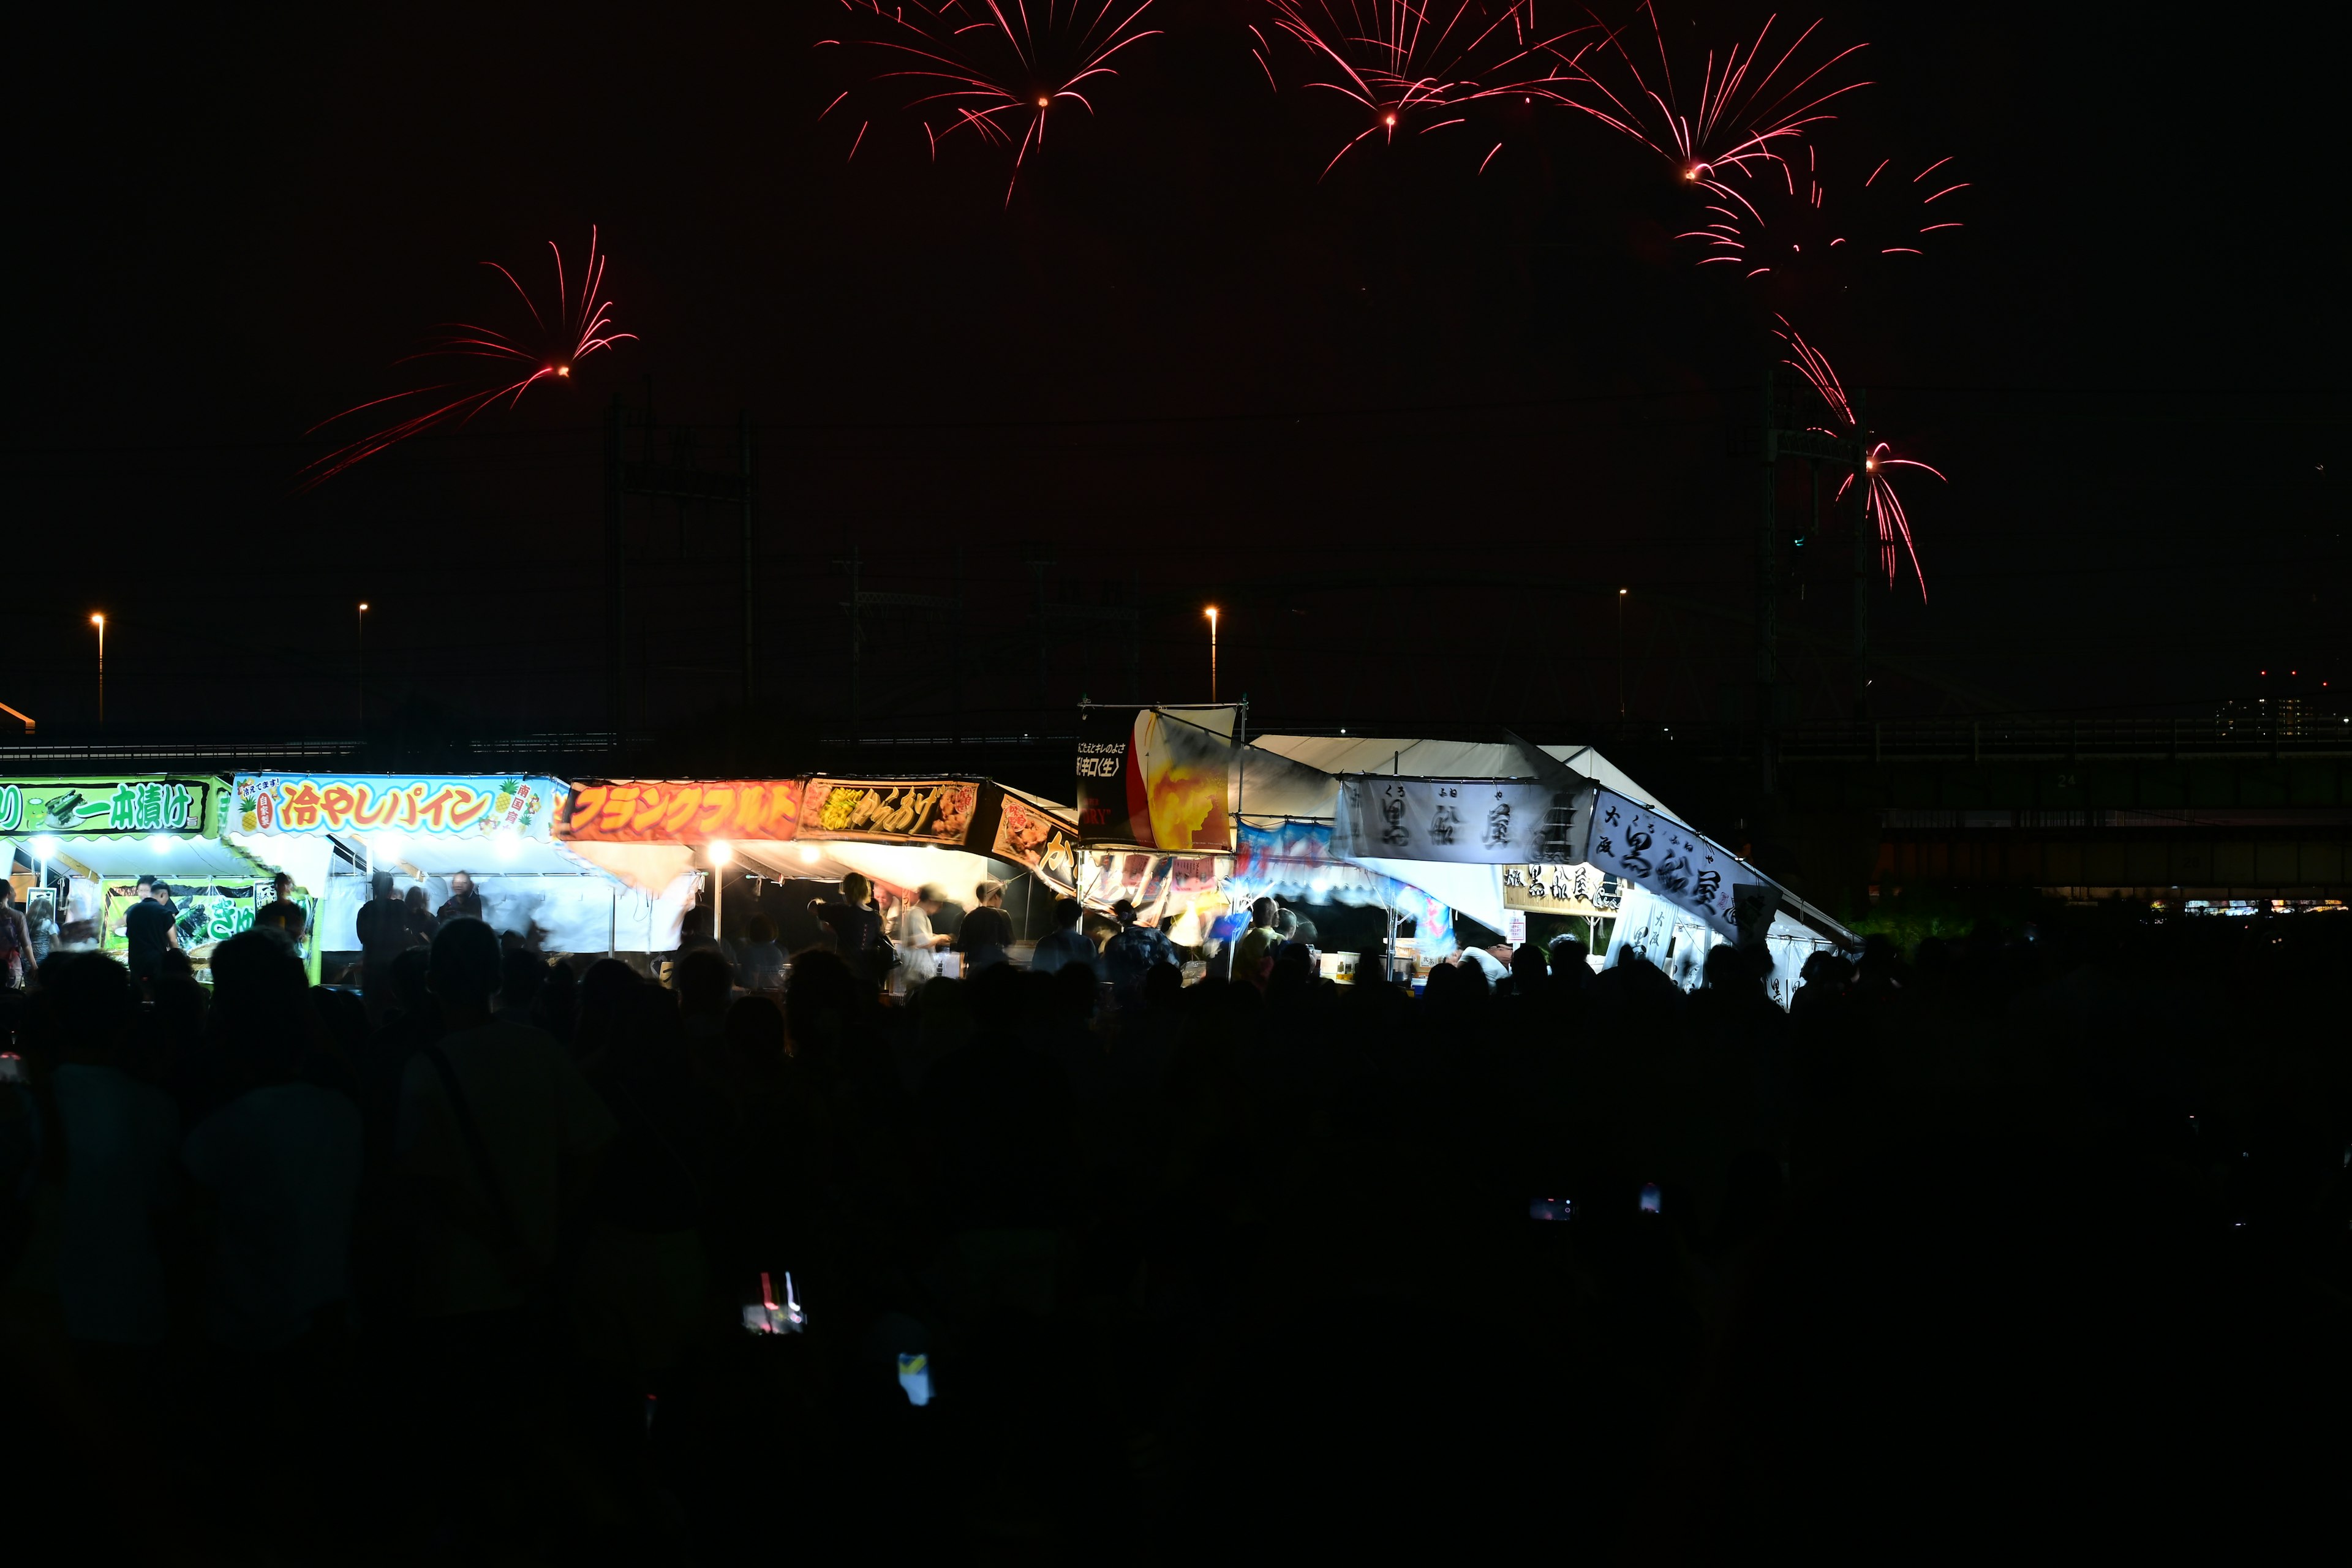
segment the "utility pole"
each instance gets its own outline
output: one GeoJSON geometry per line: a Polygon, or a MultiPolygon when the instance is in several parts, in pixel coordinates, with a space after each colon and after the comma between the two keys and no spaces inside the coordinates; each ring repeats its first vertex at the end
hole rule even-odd
{"type": "MultiPolygon", "coordinates": [[[[1818,521],[1819,471],[1823,466],[1850,473],[1845,507],[1853,534],[1853,593],[1852,610],[1853,699],[1857,716],[1866,712],[1868,686],[1868,599],[1876,565],[1876,542],[1870,530],[1869,489],[1872,474],[1865,394],[1859,388],[1851,393],[1852,428],[1837,433],[1809,423],[1798,408],[1790,367],[1776,361],[1767,372],[1762,435],[1763,459],[1758,560],[1759,670],[1763,682],[1757,718],[1759,734],[1767,733],[1774,723],[1772,682],[1777,669],[1778,537],[1777,512],[1778,465],[1781,458],[1807,459],[1813,470],[1815,524],[1818,521]]],[[[1837,423],[1839,410],[1825,409],[1827,421],[1837,423]]]]}
{"type": "Polygon", "coordinates": [[[690,430],[677,431],[667,463],[656,460],[651,395],[648,384],[642,459],[628,461],[624,446],[625,416],[617,393],[608,416],[606,444],[607,489],[606,528],[608,655],[608,720],[617,736],[624,727],[626,662],[627,553],[624,507],[628,496],[671,500],[680,504],[680,552],[684,550],[684,502],[736,503],[740,515],[740,697],[747,710],[755,696],[756,514],[752,432],[746,411],[738,414],[738,461],[734,472],[701,469],[694,460],[690,430]]]}
{"type": "Polygon", "coordinates": [[[1852,395],[1856,425],[1853,434],[1853,479],[1848,491],[1848,507],[1853,537],[1853,566],[1852,626],[1853,700],[1855,718],[1867,717],[1869,703],[1869,597],[1875,574],[1876,542],[1869,526],[1869,494],[1872,479],[1865,391],[1858,387],[1852,395]]]}
{"type": "Polygon", "coordinates": [[[755,654],[754,611],[756,572],[754,487],[752,434],[746,410],[739,412],[739,441],[741,489],[741,615],[742,647],[741,703],[748,718],[753,703],[755,689],[755,654]]]}

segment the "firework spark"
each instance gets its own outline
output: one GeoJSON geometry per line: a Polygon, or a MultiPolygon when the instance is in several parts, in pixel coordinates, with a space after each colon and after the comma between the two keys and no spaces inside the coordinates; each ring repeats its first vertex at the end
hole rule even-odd
{"type": "Polygon", "coordinates": [[[1648,17],[1653,38],[1628,50],[1621,27],[1579,48],[1568,63],[1576,81],[1562,100],[1658,153],[1686,183],[1702,185],[1735,170],[1747,173],[1777,158],[1805,135],[1808,127],[1832,117],[1822,111],[1831,100],[1870,83],[1840,80],[1840,68],[1864,45],[1853,45],[1807,68],[1797,58],[1822,26],[1819,20],[1806,26],[1783,48],[1772,40],[1777,16],[1769,18],[1751,44],[1733,46],[1720,56],[1711,48],[1696,68],[1686,61],[1679,80],[1664,30],[1649,0],[1638,11],[1648,17]],[[1636,54],[1648,55],[1653,45],[1658,58],[1647,75],[1636,54]]]}
{"type": "Polygon", "coordinates": [[[1699,265],[1733,264],[1748,278],[1827,268],[1858,256],[1921,255],[1929,236],[1963,226],[1947,200],[1969,187],[1951,175],[1949,158],[1939,159],[1906,179],[1889,160],[1879,160],[1859,184],[1837,183],[1827,174],[1822,148],[1808,145],[1799,156],[1776,157],[1740,179],[1701,182],[1708,198],[1706,224],[1676,237],[1697,240],[1708,248],[1699,265]]]}
{"type": "MultiPolygon", "coordinates": [[[[1475,109],[1513,103],[1558,102],[1565,78],[1559,47],[1588,26],[1549,31],[1538,22],[1534,0],[1269,0],[1273,24],[1302,47],[1307,65],[1300,88],[1335,92],[1353,105],[1364,123],[1324,167],[1325,177],[1351,151],[1376,135],[1391,143],[1402,133],[1423,134],[1468,122],[1475,109]]],[[[1258,58],[1271,82],[1278,77],[1262,33],[1258,58]]],[[[1498,139],[1479,164],[1481,173],[1503,145],[1498,139]]]]}
{"type": "Polygon", "coordinates": [[[1784,362],[1799,371],[1826,405],[1834,425],[1814,427],[1845,441],[1861,435],[1865,444],[1862,471],[1846,475],[1834,498],[1842,502],[1858,479],[1867,484],[1863,499],[1864,511],[1876,522],[1882,565],[1891,588],[1896,578],[1900,554],[1908,556],[1925,602],[1927,591],[1906,512],[1892,482],[1891,470],[1898,468],[1919,468],[1946,482],[1946,476],[1928,464],[1895,456],[1888,443],[1870,438],[1868,432],[1859,430],[1856,412],[1834,370],[1821,351],[1805,341],[1783,318],[1779,334],[1790,351],[1784,362]]]}
{"type": "Polygon", "coordinates": [[[329,453],[302,468],[298,488],[306,491],[392,446],[443,426],[461,426],[498,402],[512,408],[529,388],[543,380],[570,380],[579,361],[637,335],[611,331],[611,300],[599,298],[606,267],[594,226],[576,293],[571,289],[560,247],[549,241],[554,267],[554,293],[544,310],[511,270],[496,261],[480,263],[503,277],[530,317],[530,330],[510,332],[470,322],[445,322],[432,345],[395,363],[455,360],[450,378],[354,405],[312,426],[309,435],[370,409],[429,405],[329,453]]]}
{"type": "MultiPolygon", "coordinates": [[[[1108,60],[1160,30],[1141,26],[1155,0],[842,0],[855,31],[818,45],[872,52],[882,68],[864,85],[902,96],[898,109],[919,117],[934,160],[940,143],[957,136],[1014,151],[1004,202],[1009,205],[1026,159],[1045,140],[1049,121],[1064,103],[1095,111],[1080,85],[1094,78],[1117,76],[1108,60]]],[[[819,114],[821,121],[856,95],[856,89],[843,90],[819,114]]],[[[854,159],[873,121],[861,120],[848,156],[854,159]]]]}

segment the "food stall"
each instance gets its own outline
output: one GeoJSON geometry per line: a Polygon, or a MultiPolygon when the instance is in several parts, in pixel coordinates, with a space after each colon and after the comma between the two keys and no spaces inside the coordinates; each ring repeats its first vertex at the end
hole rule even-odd
{"type": "Polygon", "coordinates": [[[536,775],[240,774],[232,782],[226,837],[292,869],[305,886],[323,886],[318,943],[326,952],[357,952],[356,914],[370,895],[372,873],[389,870],[397,894],[422,886],[428,908],[436,913],[450,902],[453,879],[462,873],[473,883],[486,922],[549,953],[658,952],[675,949],[693,880],[635,879],[557,841],[551,829],[570,789],[562,781],[536,775]]]}
{"type": "MultiPolygon", "coordinates": [[[[1696,830],[1591,748],[1455,741],[1277,735],[1255,737],[1244,750],[1239,776],[1251,811],[1240,814],[1244,845],[1269,845],[1260,881],[1279,888],[1286,873],[1338,892],[1341,902],[1390,898],[1388,885],[1355,884],[1328,869],[1335,860],[1380,875],[1501,931],[1516,909],[1613,917],[1607,963],[1631,949],[1653,959],[1687,990],[1699,983],[1706,949],[1727,942],[1761,942],[1773,955],[1773,997],[1786,1006],[1804,959],[1815,952],[1859,947],[1853,934],[1732,851],[1696,830]]],[[[1253,883],[1239,882],[1234,897],[1256,896],[1253,883]]],[[[1419,954],[1424,968],[1434,955],[1426,939],[1419,954]]]]}
{"type": "MultiPolygon", "coordinates": [[[[44,913],[56,923],[58,945],[67,950],[93,948],[120,955],[125,951],[124,921],[142,875],[160,879],[171,887],[179,939],[201,979],[208,978],[210,954],[218,942],[252,926],[257,910],[273,899],[272,881],[285,863],[227,832],[222,781],[202,774],[147,775],[0,780],[0,841],[9,845],[11,868],[21,858],[28,868],[22,900],[29,914],[44,913]]],[[[298,896],[313,916],[324,885],[297,871],[298,896]]],[[[307,955],[315,969],[317,946],[306,943],[307,955]]]]}
{"type": "Polygon", "coordinates": [[[1066,812],[1036,797],[973,778],[817,777],[763,780],[595,779],[573,784],[556,822],[556,838],[572,851],[631,879],[650,883],[683,877],[708,878],[730,890],[718,910],[718,935],[728,939],[772,883],[834,884],[852,870],[868,878],[887,903],[904,902],[926,883],[939,885],[957,903],[968,902],[983,879],[1008,883],[1007,910],[1024,939],[1040,933],[1044,914],[1025,894],[1024,872],[1047,898],[1076,889],[1075,829],[1066,812]]]}

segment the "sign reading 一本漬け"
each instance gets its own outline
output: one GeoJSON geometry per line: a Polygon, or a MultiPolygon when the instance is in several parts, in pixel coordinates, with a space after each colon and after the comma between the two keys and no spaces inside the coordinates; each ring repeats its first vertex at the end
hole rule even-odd
{"type": "Polygon", "coordinates": [[[217,829],[211,816],[217,799],[218,781],[200,778],[152,776],[129,779],[14,781],[0,784],[0,833],[145,836],[160,833],[207,837],[217,829]]]}
{"type": "Polygon", "coordinates": [[[222,826],[226,831],[303,835],[353,831],[393,831],[457,837],[488,836],[505,831],[531,838],[548,838],[551,816],[565,796],[566,785],[545,777],[457,777],[378,775],[237,774],[233,783],[222,826]]]}
{"type": "Polygon", "coordinates": [[[856,781],[819,777],[810,780],[803,803],[800,837],[806,838],[961,843],[970,828],[978,800],[978,784],[968,781],[856,781]]]}
{"type": "Polygon", "coordinates": [[[715,840],[789,841],[797,836],[803,787],[800,779],[761,781],[615,781],[575,785],[556,825],[557,837],[573,841],[677,844],[701,844],[715,840]]]}

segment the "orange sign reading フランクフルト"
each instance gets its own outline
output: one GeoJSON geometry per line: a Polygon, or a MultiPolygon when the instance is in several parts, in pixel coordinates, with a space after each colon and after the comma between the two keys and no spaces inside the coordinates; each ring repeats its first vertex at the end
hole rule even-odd
{"type": "Polygon", "coordinates": [[[573,786],[556,826],[557,837],[575,841],[682,844],[699,844],[715,840],[789,841],[798,835],[803,788],[800,779],[758,781],[619,781],[573,786]]]}

